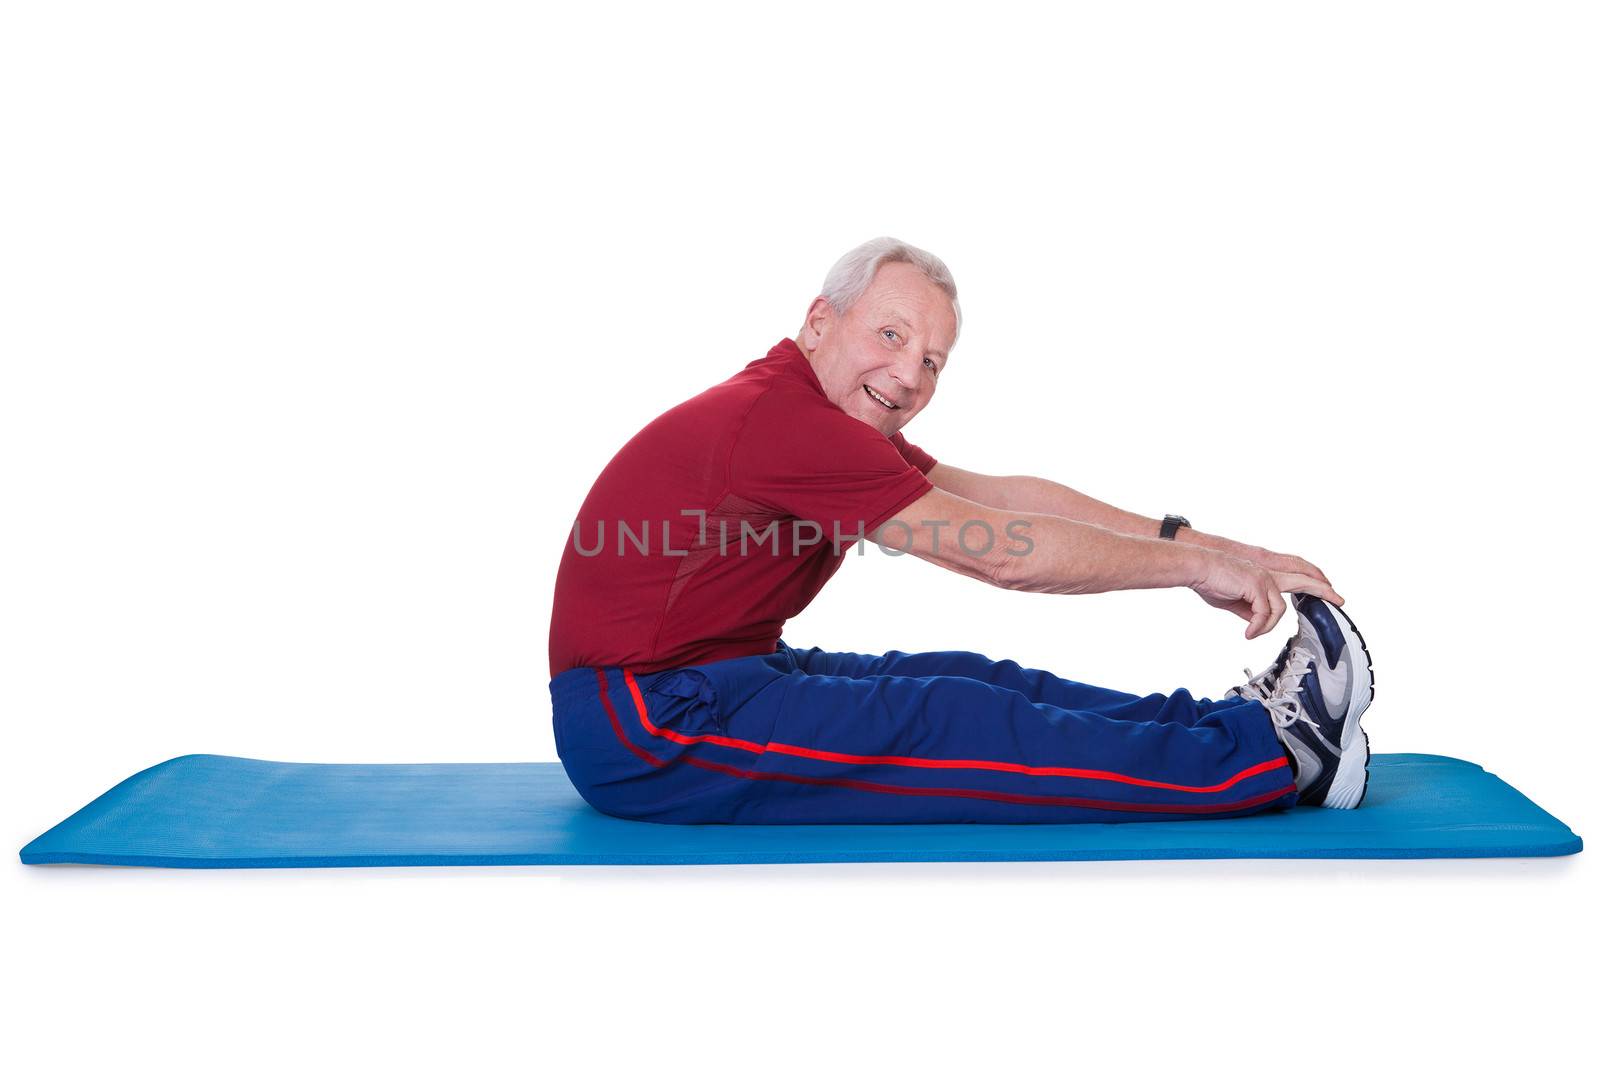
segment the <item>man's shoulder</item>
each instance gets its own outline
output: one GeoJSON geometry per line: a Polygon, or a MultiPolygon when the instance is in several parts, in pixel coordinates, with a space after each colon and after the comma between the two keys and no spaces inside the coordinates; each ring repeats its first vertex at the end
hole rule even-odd
{"type": "Polygon", "coordinates": [[[753,406],[771,391],[786,393],[787,389],[781,379],[764,373],[750,373],[751,367],[745,370],[706,388],[663,412],[657,419],[698,420],[702,431],[708,431],[720,423],[734,424],[743,420],[753,406]]]}
{"type": "Polygon", "coordinates": [[[732,417],[735,422],[742,422],[755,411],[765,413],[777,411],[798,412],[830,418],[835,415],[849,417],[800,378],[778,366],[769,357],[753,361],[734,375],[705,389],[663,413],[689,417],[714,419],[732,417]]]}
{"type": "Polygon", "coordinates": [[[742,370],[659,413],[638,432],[635,443],[647,450],[654,448],[707,447],[719,442],[733,448],[737,442],[760,438],[759,448],[779,440],[792,447],[820,438],[849,439],[862,431],[873,431],[840,409],[782,359],[779,352],[749,362],[742,370]]]}

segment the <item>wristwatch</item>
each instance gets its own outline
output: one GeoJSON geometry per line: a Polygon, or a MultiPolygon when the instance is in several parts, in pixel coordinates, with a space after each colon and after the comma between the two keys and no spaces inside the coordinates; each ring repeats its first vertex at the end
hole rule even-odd
{"type": "Polygon", "coordinates": [[[1175,540],[1177,530],[1181,527],[1186,528],[1192,528],[1191,523],[1183,516],[1172,514],[1167,514],[1164,519],[1159,533],[1160,539],[1175,540]]]}

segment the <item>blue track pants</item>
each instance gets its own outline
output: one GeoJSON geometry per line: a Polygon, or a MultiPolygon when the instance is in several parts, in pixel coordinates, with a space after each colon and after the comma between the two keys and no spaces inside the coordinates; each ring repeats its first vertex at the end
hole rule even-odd
{"type": "Polygon", "coordinates": [[[591,806],[609,815],[665,823],[1005,823],[1114,822],[1233,816],[1294,805],[1292,771],[1265,710],[1255,701],[1195,699],[1185,689],[1143,697],[1089,685],[969,652],[888,653],[878,656],[795,649],[779,640],[776,652],[645,674],[617,668],[573,667],[550,681],[557,752],[575,788],[591,806]]]}

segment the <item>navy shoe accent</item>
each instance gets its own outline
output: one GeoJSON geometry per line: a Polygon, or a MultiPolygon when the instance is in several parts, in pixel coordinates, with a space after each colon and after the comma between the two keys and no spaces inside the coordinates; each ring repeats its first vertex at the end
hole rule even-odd
{"type": "Polygon", "coordinates": [[[1294,594],[1294,600],[1297,612],[1310,622],[1323,645],[1327,662],[1331,664],[1338,664],[1346,644],[1343,632],[1329,605],[1320,599],[1308,594],[1294,594]]]}
{"type": "Polygon", "coordinates": [[[1319,724],[1327,721],[1331,726],[1334,722],[1328,711],[1326,702],[1322,694],[1320,682],[1317,675],[1313,670],[1305,674],[1301,681],[1300,701],[1319,724]]]}

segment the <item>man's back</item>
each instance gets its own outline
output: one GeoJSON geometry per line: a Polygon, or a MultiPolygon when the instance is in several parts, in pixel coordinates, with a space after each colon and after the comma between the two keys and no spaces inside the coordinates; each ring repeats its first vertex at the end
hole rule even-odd
{"type": "Polygon", "coordinates": [[[632,437],[602,471],[582,506],[565,548],[556,582],[550,640],[550,674],[582,666],[630,666],[644,672],[773,651],[785,621],[804,608],[841,564],[846,550],[834,551],[834,523],[843,538],[862,536],[933,487],[924,475],[936,461],[896,433],[891,439],[830,403],[803,353],[787,338],[733,377],[666,411],[632,437]],[[796,525],[796,519],[813,521],[821,532],[796,525]]]}

